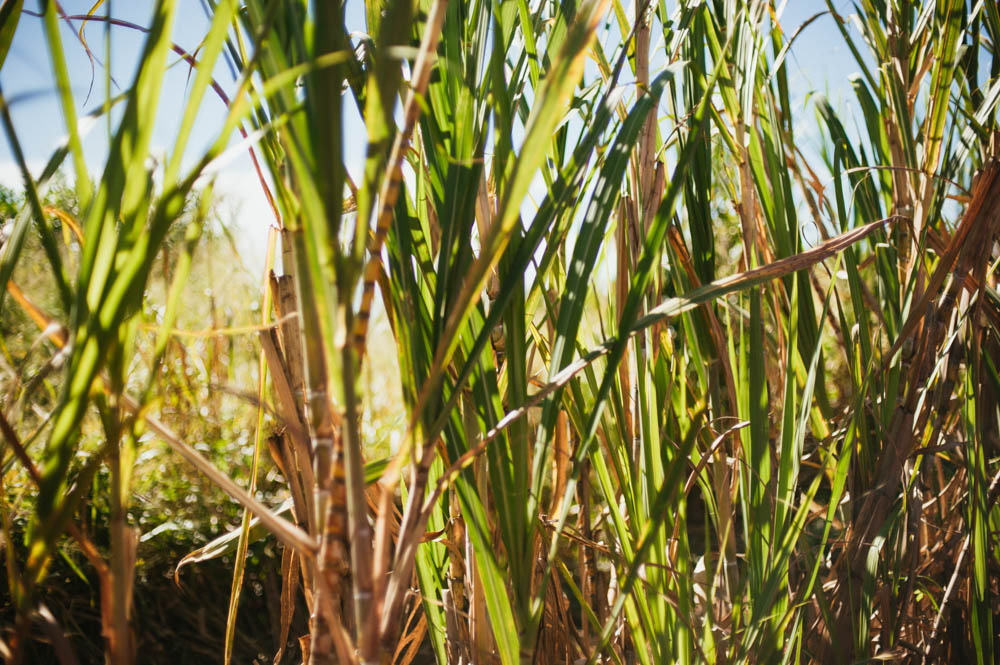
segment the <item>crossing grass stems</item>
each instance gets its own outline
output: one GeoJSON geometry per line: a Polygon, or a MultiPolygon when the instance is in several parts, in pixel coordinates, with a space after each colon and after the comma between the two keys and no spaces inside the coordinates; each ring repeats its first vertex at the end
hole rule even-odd
{"type": "Polygon", "coordinates": [[[100,580],[103,635],[109,663],[135,663],[132,594],[139,534],[128,518],[137,450],[163,443],[245,509],[241,529],[185,557],[185,565],[229,553],[235,561],[223,660],[231,661],[249,541],[268,534],[283,545],[277,660],[299,657],[307,663],[415,663],[427,648],[439,663],[693,662],[992,662],[995,645],[998,412],[996,252],[1000,14],[994,2],[856,2],[851,30],[833,2],[789,36],[778,3],[756,0],[667,3],[390,0],[364,3],[364,32],[349,31],[342,4],[207,0],[207,33],[193,54],[171,44],[178,3],[158,0],[133,77],[118,96],[105,69],[104,102],[80,121],[59,22],[103,24],[106,62],[112,31],[138,29],[100,9],[72,18],[50,0],[36,16],[19,0],[0,7],[0,67],[17,30],[39,19],[68,136],[37,179],[28,168],[6,98],[0,95],[4,131],[25,180],[20,208],[0,252],[0,276],[12,302],[33,320],[51,357],[43,375],[4,382],[2,482],[4,556],[16,623],[0,635],[5,658],[19,663],[36,623],[52,627],[43,589],[52,558],[71,538],[100,580]],[[159,368],[183,344],[173,332],[211,200],[211,179],[229,150],[251,151],[276,217],[259,304],[255,451],[266,448],[291,497],[280,512],[256,499],[257,452],[246,487],[175,431],[158,411],[159,368]],[[849,82],[859,112],[847,122],[822,95],[794,103],[788,53],[821,20],[837,29],[861,72],[849,82]],[[170,50],[180,53],[192,73],[177,136],[160,167],[147,161],[170,50]],[[361,376],[398,364],[402,417],[394,420],[398,445],[387,452],[370,441],[371,421],[390,420],[361,376]],[[110,473],[108,547],[98,548],[78,512],[102,467],[110,473]],[[189,143],[206,91],[224,94],[228,111],[212,145],[193,156],[189,143]],[[81,127],[105,118],[110,152],[100,178],[88,172],[81,127]],[[18,283],[39,244],[53,297],[41,308],[18,283]],[[345,127],[357,111],[368,139],[360,180],[346,169],[345,127]],[[154,261],[163,253],[175,257],[160,319],[150,319],[154,261]],[[73,168],[73,207],[47,207],[47,186],[65,161],[73,168]],[[30,416],[39,382],[58,391],[48,419],[30,416]],[[309,610],[308,633],[286,650],[297,603],[309,610]],[[29,516],[27,555],[14,548],[13,516],[29,516]],[[821,134],[817,160],[807,159],[798,142],[810,126],[821,134]],[[136,354],[149,319],[156,333],[152,354],[136,354]],[[170,255],[167,235],[187,223],[182,249],[170,255]],[[381,307],[390,331],[376,338],[369,324],[381,307]],[[223,58],[236,80],[213,81],[223,58]]]}

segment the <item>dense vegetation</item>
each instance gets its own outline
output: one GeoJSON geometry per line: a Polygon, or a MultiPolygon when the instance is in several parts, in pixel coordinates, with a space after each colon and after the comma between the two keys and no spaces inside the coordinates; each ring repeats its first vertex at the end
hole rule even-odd
{"type": "Polygon", "coordinates": [[[345,663],[573,663],[996,662],[1000,507],[1000,299],[995,288],[1000,201],[996,106],[1000,97],[1000,13],[995,2],[856,0],[851,27],[830,0],[814,20],[831,21],[856,59],[854,117],[845,118],[821,95],[793,105],[787,65],[794,34],[781,29],[781,3],[745,0],[622,3],[618,0],[371,0],[364,5],[364,33],[347,28],[343,4],[297,0],[207,0],[210,27],[192,54],[172,45],[177,0],[158,0],[132,82],[104,80],[105,101],[91,114],[106,126],[109,150],[102,174],[89,173],[61,22],[132,31],[99,2],[87,16],[67,17],[57,3],[5,0],[0,8],[0,67],[18,26],[41,20],[68,137],[40,174],[31,174],[1,90],[0,113],[10,151],[25,176],[22,193],[3,191],[0,417],[0,518],[6,579],[0,648],[9,662],[270,662],[345,663]],[[230,151],[251,152],[274,213],[264,285],[238,271],[211,185],[230,151]],[[163,159],[148,160],[165,71],[176,56],[191,70],[179,132],[163,159]],[[223,95],[228,114],[206,150],[192,149],[191,130],[210,95],[223,95]],[[364,158],[351,179],[344,140],[358,114],[367,137],[364,158]],[[803,150],[802,127],[821,137],[816,150],[803,150]],[[212,80],[224,59],[236,80],[212,80]]]}

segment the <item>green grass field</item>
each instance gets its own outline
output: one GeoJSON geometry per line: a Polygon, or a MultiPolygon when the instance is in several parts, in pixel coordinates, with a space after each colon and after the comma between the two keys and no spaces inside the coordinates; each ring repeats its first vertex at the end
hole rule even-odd
{"type": "Polygon", "coordinates": [[[298,0],[205,0],[209,27],[191,53],[170,41],[182,17],[177,0],[159,0],[146,27],[119,22],[110,1],[71,17],[55,1],[0,4],[0,68],[18,29],[39,21],[63,120],[67,138],[41,171],[30,168],[1,88],[0,121],[24,187],[0,192],[0,356],[0,532],[4,562],[0,652],[8,663],[264,662],[501,665],[716,663],[997,663],[1000,604],[1000,297],[995,287],[1000,221],[1000,8],[987,0],[856,0],[849,17],[827,0],[803,27],[781,25],[782,1],[367,0],[362,33],[347,27],[344,4],[298,0]],[[251,154],[273,218],[263,279],[243,267],[214,183],[233,153],[251,154]],[[812,20],[828,21],[859,74],[830,84],[849,104],[789,92],[789,48],[808,49],[812,20]],[[152,142],[168,70],[188,71],[176,137],[163,154],[152,142]],[[90,107],[80,107],[69,68],[66,22],[86,32],[96,71],[90,107]],[[140,30],[144,45],[131,80],[111,80],[112,35],[140,30]],[[227,113],[206,145],[192,139],[204,99],[223,94],[227,113]],[[107,162],[94,173],[80,128],[89,119],[107,135],[107,162]],[[366,151],[354,165],[347,144],[356,140],[360,116],[366,151]],[[235,80],[216,81],[224,63],[235,80]]]}

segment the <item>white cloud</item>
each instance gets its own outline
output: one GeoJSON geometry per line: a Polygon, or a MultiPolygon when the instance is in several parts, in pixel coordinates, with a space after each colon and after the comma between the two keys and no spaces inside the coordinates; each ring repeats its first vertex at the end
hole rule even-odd
{"type": "MultiPolygon", "coordinates": [[[[4,160],[0,159],[0,185],[7,187],[19,192],[23,189],[23,179],[20,168],[17,163],[11,160],[4,160]]],[[[36,160],[28,160],[28,168],[33,177],[37,177],[41,172],[44,167],[43,162],[36,160]]]]}
{"type": "Polygon", "coordinates": [[[274,214],[255,171],[251,169],[242,170],[226,169],[217,174],[215,181],[215,195],[220,200],[223,221],[229,224],[244,265],[256,275],[264,275],[269,229],[277,224],[274,214]]]}

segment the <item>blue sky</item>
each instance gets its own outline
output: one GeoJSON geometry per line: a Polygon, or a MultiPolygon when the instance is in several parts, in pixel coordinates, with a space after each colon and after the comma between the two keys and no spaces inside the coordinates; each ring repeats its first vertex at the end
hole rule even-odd
{"type": "MultiPolygon", "coordinates": [[[[57,101],[41,19],[24,14],[0,75],[0,85],[8,102],[20,142],[35,175],[67,131],[57,101]]],[[[794,43],[788,62],[790,82],[796,103],[804,103],[811,91],[828,92],[836,106],[847,102],[847,77],[857,69],[829,14],[810,24],[794,43]]],[[[245,249],[258,255],[266,230],[272,220],[248,158],[240,157],[225,167],[216,184],[236,222],[238,235],[249,237],[245,249]]],[[[73,31],[63,23],[61,30],[79,113],[95,108],[104,97],[104,63],[91,64],[73,31]]],[[[172,55],[173,64],[165,82],[153,140],[154,153],[173,143],[188,83],[189,68],[172,55]]],[[[112,55],[109,65],[114,80],[124,87],[132,79],[145,34],[122,26],[111,29],[112,55]]],[[[180,0],[173,42],[193,53],[209,24],[200,0],[180,0]]],[[[226,111],[222,101],[211,92],[203,102],[188,154],[196,157],[214,138],[226,111]]],[[[789,36],[813,15],[826,9],[824,0],[790,0],[778,3],[783,27],[789,36]]],[[[84,143],[91,171],[99,175],[106,154],[107,126],[103,120],[90,131],[84,143]]],[[[149,24],[153,2],[116,0],[111,6],[112,16],[140,25],[149,24]]],[[[21,179],[5,137],[0,140],[0,183],[20,190],[21,179]]],[[[358,172],[365,143],[360,124],[355,132],[349,128],[346,138],[348,168],[358,172]]],[[[104,25],[90,21],[84,34],[97,58],[104,58],[104,25]]],[[[363,30],[360,1],[348,2],[348,29],[363,30]]],[[[86,14],[94,0],[64,0],[61,5],[69,15],[86,14]]],[[[215,72],[216,79],[227,91],[233,89],[233,75],[221,60],[215,72]]],[[[851,0],[839,0],[833,4],[845,15],[850,14],[851,0]]],[[[807,112],[802,130],[815,125],[807,112]]],[[[807,132],[800,137],[806,143],[817,140],[807,132]]],[[[38,9],[35,1],[27,0],[26,9],[38,9]]]]}

